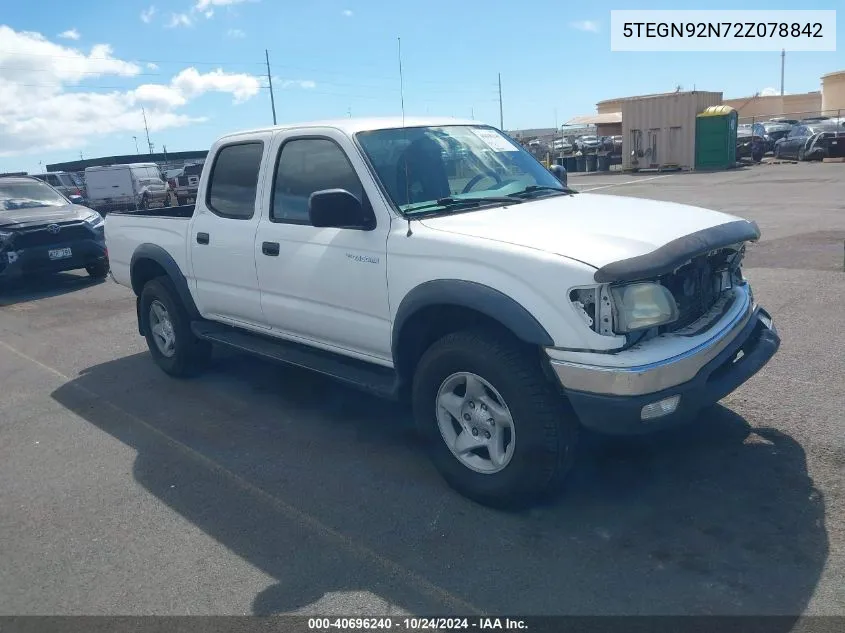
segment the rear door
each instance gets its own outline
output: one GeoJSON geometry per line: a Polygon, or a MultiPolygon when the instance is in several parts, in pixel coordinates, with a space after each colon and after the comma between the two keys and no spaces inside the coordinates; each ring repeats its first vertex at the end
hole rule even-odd
{"type": "Polygon", "coordinates": [[[262,159],[270,137],[268,133],[267,139],[257,138],[223,144],[209,155],[215,157],[202,189],[204,196],[197,201],[188,239],[194,295],[199,309],[203,316],[236,325],[266,328],[261,306],[254,253],[255,234],[260,215],[261,195],[262,159]]]}
{"type": "Polygon", "coordinates": [[[121,201],[125,202],[131,200],[134,193],[130,171],[127,165],[114,168],[95,169],[86,172],[86,184],[89,200],[96,201],[121,201]]]}

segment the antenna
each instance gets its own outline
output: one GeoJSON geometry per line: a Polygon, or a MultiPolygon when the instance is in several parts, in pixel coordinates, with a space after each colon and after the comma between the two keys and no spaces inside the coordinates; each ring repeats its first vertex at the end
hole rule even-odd
{"type": "Polygon", "coordinates": [[[273,119],[273,125],[275,126],[277,123],[273,89],[271,72],[270,70],[269,53],[267,49],[265,49],[265,55],[267,70],[267,75],[271,100],[271,104],[273,119]]]}
{"type": "Polygon", "coordinates": [[[399,68],[400,90],[400,101],[402,116],[402,123],[404,128],[405,113],[404,102],[404,90],[403,71],[402,64],[401,41],[401,37],[397,37],[398,45],[398,60],[399,68]]]}
{"type": "MultiPolygon", "coordinates": [[[[403,141],[406,136],[405,129],[404,87],[401,50],[401,37],[397,37],[398,47],[398,60],[399,68],[400,90],[400,101],[402,117],[403,137],[403,141]]],[[[403,151],[405,173],[406,193],[406,202],[410,197],[408,175],[407,157],[403,151]]],[[[406,237],[410,237],[413,233],[412,230],[410,217],[406,216],[407,224],[407,230],[406,237]]]]}
{"type": "Polygon", "coordinates": [[[153,152],[153,146],[151,142],[150,143],[149,132],[147,122],[145,114],[145,110],[142,106],[142,114],[145,128],[146,136],[149,152],[151,155],[153,152]]]}
{"type": "Polygon", "coordinates": [[[498,73],[498,94],[500,117],[500,130],[504,132],[503,119],[503,113],[502,96],[501,73],[498,73]]]}

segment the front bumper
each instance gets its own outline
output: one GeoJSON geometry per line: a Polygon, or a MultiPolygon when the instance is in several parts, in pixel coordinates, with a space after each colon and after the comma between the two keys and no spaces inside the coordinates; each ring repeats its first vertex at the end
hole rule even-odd
{"type": "Polygon", "coordinates": [[[17,279],[29,274],[52,273],[80,269],[103,262],[107,260],[107,253],[104,239],[97,239],[93,238],[58,243],[45,246],[30,247],[18,250],[6,250],[0,251],[0,279],[17,279]],[[70,248],[72,257],[54,260],[49,259],[48,250],[70,248]]]}
{"type": "MultiPolygon", "coordinates": [[[[684,370],[679,364],[706,353],[712,355],[690,380],[646,393],[624,381],[621,389],[612,384],[612,373],[630,374],[629,378],[637,376],[639,372],[606,370],[611,381],[606,392],[578,390],[564,385],[563,389],[580,420],[584,426],[603,433],[618,435],[626,435],[648,433],[693,420],[702,409],[717,402],[735,390],[763,367],[779,349],[780,339],[769,314],[758,306],[731,331],[732,336],[725,336],[726,344],[711,346],[692,356],[686,356],[653,365],[641,372],[647,381],[656,377],[665,377],[684,370]],[[645,420],[641,419],[644,406],[674,397],[681,397],[673,413],[645,420]]],[[[552,361],[552,367],[560,378],[559,367],[552,361]]],[[[633,385],[648,384],[634,380],[633,385]]]]}

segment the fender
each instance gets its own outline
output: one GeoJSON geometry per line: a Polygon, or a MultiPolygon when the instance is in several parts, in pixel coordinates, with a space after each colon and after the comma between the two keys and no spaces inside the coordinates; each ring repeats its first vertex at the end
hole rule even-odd
{"type": "Polygon", "coordinates": [[[506,327],[524,342],[541,346],[552,346],[554,342],[551,336],[532,314],[514,299],[491,287],[471,281],[452,279],[442,279],[422,283],[411,290],[402,300],[397,310],[392,329],[392,353],[395,363],[399,356],[398,343],[400,339],[399,335],[408,319],[420,310],[429,306],[440,305],[452,305],[472,309],[497,321],[506,327]]]}
{"type": "Polygon", "coordinates": [[[187,280],[173,257],[163,248],[157,245],[149,243],[143,243],[137,247],[131,258],[130,267],[130,276],[133,290],[136,295],[136,310],[138,314],[139,331],[141,335],[145,334],[142,319],[140,313],[140,297],[143,287],[136,278],[136,266],[139,260],[150,260],[160,265],[173,283],[182,303],[192,320],[198,320],[202,318],[190,292],[187,280]]]}

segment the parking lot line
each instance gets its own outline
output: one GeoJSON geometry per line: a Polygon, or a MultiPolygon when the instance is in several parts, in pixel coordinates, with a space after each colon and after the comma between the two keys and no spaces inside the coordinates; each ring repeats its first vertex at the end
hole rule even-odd
{"type": "Polygon", "coordinates": [[[658,176],[643,178],[610,184],[607,184],[587,189],[582,189],[581,191],[585,192],[631,184],[641,183],[669,177],[675,174],[664,174],[658,176]]]}
{"type": "Polygon", "coordinates": [[[342,533],[328,526],[315,517],[272,495],[233,472],[103,397],[72,381],[68,376],[0,340],[0,347],[33,364],[63,381],[88,397],[97,400],[118,414],[125,417],[166,442],[174,448],[218,474],[228,479],[247,493],[256,496],[302,527],[338,544],[352,554],[376,564],[389,575],[400,578],[424,594],[447,605],[456,613],[484,616],[485,611],[364,545],[354,541],[342,533]]]}

